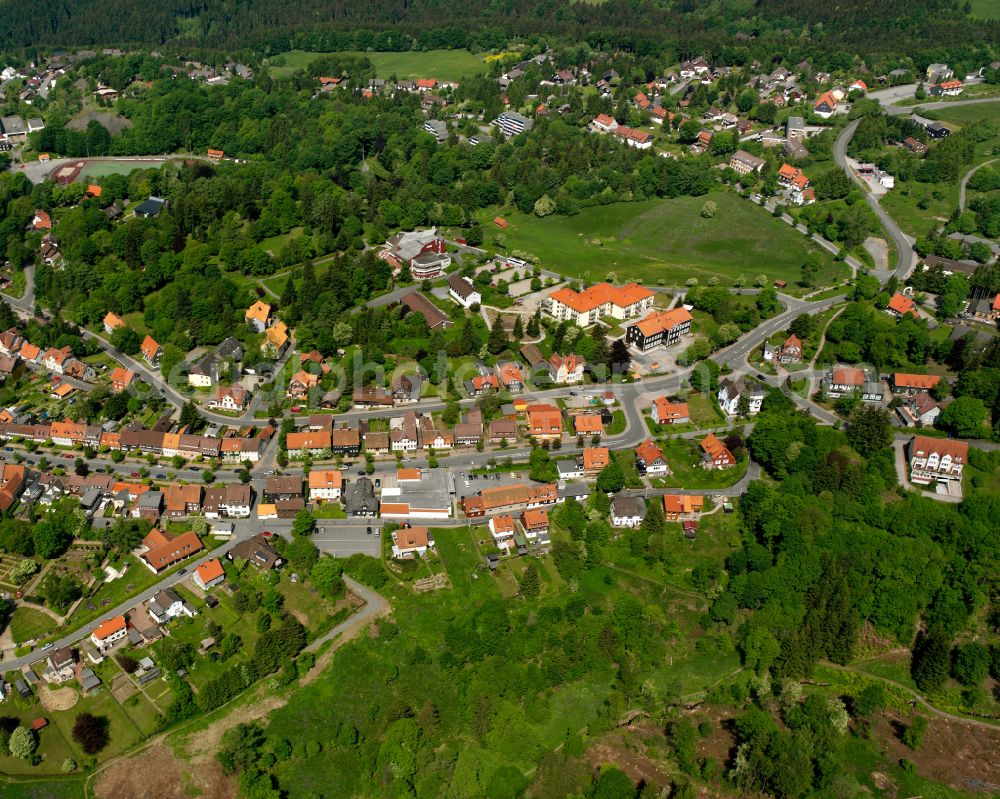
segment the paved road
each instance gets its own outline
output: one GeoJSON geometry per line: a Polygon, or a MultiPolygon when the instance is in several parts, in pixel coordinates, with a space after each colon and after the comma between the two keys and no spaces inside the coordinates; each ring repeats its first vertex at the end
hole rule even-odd
{"type": "Polygon", "coordinates": [[[965,210],[967,190],[967,185],[971,177],[981,168],[994,163],[1000,159],[995,158],[979,164],[970,169],[963,177],[960,184],[959,198],[958,203],[960,212],[965,210]]]}
{"type": "Polygon", "coordinates": [[[912,246],[914,240],[907,236],[863,184],[859,176],[852,171],[847,162],[847,148],[861,120],[856,119],[845,127],[835,142],[834,151],[835,161],[861,189],[866,201],[879,218],[888,235],[892,239],[897,251],[897,262],[894,273],[897,278],[904,280],[913,268],[915,260],[912,246]]]}
{"type": "Polygon", "coordinates": [[[364,607],[336,626],[329,632],[315,640],[305,648],[305,651],[315,652],[326,642],[346,632],[363,626],[390,611],[391,607],[386,599],[344,573],[343,578],[348,589],[366,603],[364,607]]]}

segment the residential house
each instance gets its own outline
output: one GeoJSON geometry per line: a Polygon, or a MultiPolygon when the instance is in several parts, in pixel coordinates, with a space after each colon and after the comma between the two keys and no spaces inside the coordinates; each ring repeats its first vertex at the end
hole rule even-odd
{"type": "Polygon", "coordinates": [[[478,494],[463,497],[462,502],[463,512],[470,518],[481,517],[498,513],[518,511],[531,508],[549,506],[555,504],[558,498],[557,490],[554,484],[535,485],[513,484],[482,489],[478,494]]]}
{"type": "Polygon", "coordinates": [[[561,439],[563,430],[561,411],[558,406],[547,404],[528,405],[528,431],[529,435],[540,441],[549,441],[561,439]]]}
{"type": "Polygon", "coordinates": [[[518,427],[516,421],[509,419],[500,419],[489,422],[488,430],[489,440],[492,445],[501,445],[514,443],[518,437],[518,427]]]}
{"type": "Polygon", "coordinates": [[[604,425],[601,413],[580,413],[573,416],[575,434],[580,435],[587,436],[602,435],[604,432],[604,425]]]}
{"type": "Polygon", "coordinates": [[[352,481],[343,492],[346,517],[373,517],[378,515],[379,502],[375,495],[374,487],[370,479],[363,477],[352,481]]]}
{"type": "Polygon", "coordinates": [[[250,392],[237,383],[233,385],[227,386],[219,385],[213,397],[209,402],[209,408],[234,412],[242,412],[246,410],[250,397],[250,392]]]}
{"type": "Polygon", "coordinates": [[[158,624],[164,624],[171,620],[182,616],[191,618],[196,615],[195,609],[175,592],[169,588],[160,590],[150,601],[147,607],[147,612],[154,622],[158,624]]]}
{"type": "MultiPolygon", "coordinates": [[[[531,508],[523,511],[519,517],[519,521],[526,540],[533,544],[546,545],[550,543],[549,534],[549,517],[548,510],[544,508],[531,508]]],[[[515,535],[515,543],[518,536],[515,535]]]]}
{"type": "Polygon", "coordinates": [[[196,569],[192,577],[194,583],[205,592],[213,587],[222,583],[225,579],[225,572],[221,562],[218,558],[212,558],[199,565],[196,569]]]}
{"type": "Polygon", "coordinates": [[[202,486],[195,484],[171,484],[166,486],[164,491],[165,515],[169,518],[182,518],[201,511],[202,501],[202,486]]]}
{"type": "Polygon", "coordinates": [[[203,510],[206,518],[212,519],[223,518],[249,518],[252,504],[252,490],[249,485],[235,484],[228,484],[223,486],[214,486],[206,488],[203,503],[203,510]]]}
{"type": "Polygon", "coordinates": [[[838,101],[833,92],[827,91],[820,96],[814,104],[813,113],[817,116],[824,119],[828,119],[836,112],[838,101]]]}
{"type": "Polygon", "coordinates": [[[488,522],[488,527],[496,547],[502,550],[508,551],[514,547],[514,537],[516,530],[515,520],[511,514],[500,514],[490,518],[488,522]]]}
{"type": "Polygon", "coordinates": [[[613,527],[636,528],[640,526],[646,514],[646,504],[644,498],[637,496],[627,496],[618,494],[614,497],[611,504],[611,522],[613,527]]]}
{"type": "Polygon", "coordinates": [[[724,469],[736,465],[736,459],[728,448],[715,434],[710,432],[700,443],[702,451],[702,467],[706,469],[724,469]]]}
{"type": "Polygon", "coordinates": [[[393,558],[412,558],[416,556],[425,556],[428,549],[433,549],[434,543],[428,527],[404,527],[392,533],[393,547],[392,545],[393,558]]]}
{"type": "Polygon", "coordinates": [[[717,398],[721,408],[728,416],[734,416],[740,413],[741,397],[746,399],[746,415],[755,415],[760,411],[765,395],[764,387],[757,381],[742,375],[735,379],[727,377],[721,381],[717,398]]]}
{"type": "Polygon", "coordinates": [[[784,364],[801,363],[803,355],[803,342],[793,333],[785,341],[778,350],[778,359],[780,363],[784,364]]]}
{"type": "Polygon", "coordinates": [[[881,402],[884,397],[883,385],[881,381],[871,379],[866,371],[857,368],[847,367],[833,367],[821,383],[824,393],[829,397],[835,399],[846,396],[853,395],[859,396],[864,402],[881,402]]]}
{"type": "Polygon", "coordinates": [[[120,366],[114,369],[111,374],[111,390],[115,393],[119,393],[127,389],[132,383],[135,377],[135,373],[131,370],[120,366]]]}
{"type": "Polygon", "coordinates": [[[941,414],[941,406],[928,392],[924,391],[904,398],[902,405],[897,407],[897,413],[906,427],[929,427],[933,425],[941,414]]]}
{"type": "Polygon", "coordinates": [[[555,384],[575,384],[583,381],[585,361],[573,353],[566,355],[553,354],[548,361],[549,374],[555,384]]]}
{"type": "Polygon", "coordinates": [[[662,451],[653,440],[648,438],[639,446],[635,448],[636,464],[639,474],[652,477],[667,475],[671,472],[662,451]]]}
{"type": "Polygon", "coordinates": [[[325,452],[330,452],[333,441],[333,433],[328,430],[320,430],[315,432],[289,433],[285,438],[285,447],[290,458],[303,458],[308,454],[315,458],[322,456],[325,452]]]}
{"type": "Polygon", "coordinates": [[[266,480],[264,491],[265,498],[272,502],[303,497],[303,484],[301,475],[270,475],[266,480]]]}
{"type": "Polygon", "coordinates": [[[931,391],[941,380],[940,376],[932,375],[924,375],[905,373],[894,373],[889,376],[889,380],[892,393],[896,396],[913,396],[919,393],[931,391]]]}
{"type": "Polygon", "coordinates": [[[330,501],[336,501],[341,498],[343,487],[343,473],[338,470],[314,470],[310,471],[308,479],[310,501],[319,504],[330,501]]]}
{"type": "Polygon", "coordinates": [[[201,551],[204,547],[197,535],[192,531],[185,532],[173,538],[169,538],[159,530],[155,529],[146,536],[143,543],[146,550],[139,558],[154,574],[158,574],[179,562],[201,551]]]}
{"type": "Polygon", "coordinates": [[[277,320],[264,331],[265,338],[261,345],[261,351],[267,357],[273,359],[279,359],[289,345],[290,338],[287,325],[283,320],[277,320]]]}
{"type": "Polygon", "coordinates": [[[527,118],[518,113],[510,111],[504,111],[491,123],[500,128],[501,133],[507,138],[519,135],[529,130],[533,127],[533,120],[527,118]]]}
{"type": "Polygon", "coordinates": [[[97,649],[102,653],[127,636],[127,623],[123,614],[103,621],[94,629],[90,636],[90,640],[97,649]]]}
{"type": "Polygon", "coordinates": [[[961,94],[963,90],[963,85],[961,81],[953,79],[931,85],[928,91],[932,96],[951,97],[957,96],[961,94]]]}
{"type": "Polygon", "coordinates": [[[583,449],[582,462],[583,471],[589,475],[593,475],[599,472],[610,463],[610,450],[606,447],[587,447],[583,449]]]}
{"type": "Polygon", "coordinates": [[[419,374],[403,374],[395,373],[392,379],[391,391],[394,404],[401,405],[415,403],[419,401],[423,383],[423,377],[419,374]]]}
{"type": "Polygon", "coordinates": [[[925,155],[929,150],[927,145],[911,136],[909,136],[903,139],[903,145],[905,148],[918,155],[925,155]]]}
{"type": "Polygon", "coordinates": [[[654,422],[661,425],[668,424],[682,424],[690,422],[689,405],[685,402],[674,402],[665,397],[659,397],[654,402],[652,407],[651,416],[654,422]]]}
{"type": "Polygon", "coordinates": [[[342,456],[355,457],[359,454],[361,447],[361,440],[360,431],[355,428],[338,428],[331,431],[331,440],[330,449],[333,454],[342,456]]]}
{"type": "Polygon", "coordinates": [[[352,396],[353,407],[356,409],[388,408],[393,406],[394,402],[392,392],[386,389],[375,387],[368,386],[354,389],[352,396]]]}
{"type": "Polygon", "coordinates": [[[143,340],[140,347],[140,351],[145,361],[154,368],[159,368],[162,353],[162,349],[158,343],[150,336],[146,335],[143,340]]]}
{"type": "Polygon", "coordinates": [[[481,293],[477,290],[472,281],[467,278],[457,274],[452,274],[447,277],[447,282],[449,289],[449,296],[460,305],[465,308],[469,308],[474,305],[480,304],[482,300],[481,293]]]}
{"type": "Polygon", "coordinates": [[[946,484],[952,481],[961,482],[964,466],[968,458],[968,442],[917,435],[908,444],[911,483],[922,485],[928,485],[932,483],[946,484]]]}
{"type": "Polygon", "coordinates": [[[891,298],[886,309],[887,314],[901,320],[905,316],[909,315],[915,318],[920,318],[912,298],[897,292],[891,298]]]}
{"type": "Polygon", "coordinates": [[[692,518],[695,514],[699,514],[703,511],[704,503],[704,497],[697,495],[667,495],[663,496],[664,508],[664,518],[668,521],[677,521],[683,518],[692,518]]]}
{"type": "MultiPolygon", "coordinates": [[[[77,659],[73,646],[69,645],[52,650],[46,660],[46,667],[43,676],[47,682],[56,684],[68,681],[74,678],[77,659]]],[[[0,694],[0,701],[4,698],[0,694]]]]}
{"type": "Polygon", "coordinates": [[[627,344],[634,346],[641,351],[646,351],[657,346],[670,346],[679,342],[682,336],[689,333],[693,319],[691,314],[685,307],[680,307],[660,312],[652,312],[642,320],[626,327],[625,340],[627,344]]]}
{"type": "Polygon", "coordinates": [[[245,311],[245,322],[253,328],[256,333],[263,333],[268,326],[271,317],[272,307],[268,304],[259,299],[245,311]]]}
{"type": "Polygon", "coordinates": [[[310,390],[318,387],[319,381],[319,376],[305,371],[306,370],[299,370],[290,378],[287,391],[288,396],[293,399],[300,400],[308,399],[310,390]]]}
{"type": "Polygon", "coordinates": [[[520,363],[515,361],[505,361],[497,364],[496,369],[498,382],[510,393],[520,393],[524,388],[524,379],[520,363]]]}
{"type": "Polygon", "coordinates": [[[109,311],[103,319],[103,327],[106,334],[111,335],[117,329],[126,326],[126,322],[120,317],[112,312],[109,311]]]}
{"type": "Polygon", "coordinates": [[[262,535],[256,535],[249,539],[238,543],[227,552],[226,556],[231,561],[238,559],[244,560],[258,568],[267,571],[280,567],[284,561],[270,545],[267,538],[262,535]]]}

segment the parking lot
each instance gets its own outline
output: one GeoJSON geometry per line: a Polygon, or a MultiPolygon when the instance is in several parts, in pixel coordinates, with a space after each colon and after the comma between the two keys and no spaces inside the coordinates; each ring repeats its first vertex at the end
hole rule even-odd
{"type": "Polygon", "coordinates": [[[311,540],[322,551],[337,557],[346,557],[359,553],[375,557],[379,557],[381,550],[381,537],[374,534],[380,529],[381,522],[377,518],[350,524],[339,523],[335,525],[323,526],[322,522],[318,523],[316,530],[311,540]],[[366,531],[368,527],[372,527],[372,534],[368,535],[366,531]]]}

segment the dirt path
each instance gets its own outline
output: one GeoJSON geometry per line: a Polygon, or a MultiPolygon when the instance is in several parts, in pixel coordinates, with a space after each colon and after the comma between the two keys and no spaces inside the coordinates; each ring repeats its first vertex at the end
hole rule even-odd
{"type": "Polygon", "coordinates": [[[966,203],[967,191],[967,185],[971,177],[981,168],[994,163],[1000,159],[995,158],[977,165],[966,173],[963,177],[960,184],[960,189],[958,202],[959,210],[964,212],[966,203]]]}
{"type": "MultiPolygon", "coordinates": [[[[126,756],[110,761],[93,775],[93,794],[102,799],[117,799],[128,796],[132,799],[183,799],[193,792],[216,799],[236,799],[236,784],[224,776],[214,756],[225,732],[239,724],[266,719],[267,715],[285,705],[289,697],[275,695],[267,680],[262,680],[247,693],[234,700],[237,706],[180,744],[181,751],[175,756],[166,743],[167,737],[183,730],[175,730],[155,737],[142,747],[126,756]]],[[[339,648],[356,637],[372,621],[391,612],[391,606],[386,599],[346,575],[344,579],[350,591],[366,603],[356,613],[310,644],[305,650],[314,652],[333,639],[333,644],[317,658],[315,665],[303,678],[300,685],[305,685],[317,679],[339,648]]]]}
{"type": "Polygon", "coordinates": [[[903,691],[911,696],[925,710],[936,717],[957,723],[964,724],[994,731],[1000,730],[1000,721],[993,721],[963,717],[941,710],[933,705],[918,692],[895,680],[868,672],[858,666],[844,666],[826,661],[821,661],[822,665],[837,671],[859,674],[873,680],[879,680],[903,691]]]}
{"type": "Polygon", "coordinates": [[[825,344],[827,331],[830,325],[846,308],[846,306],[839,310],[830,318],[825,326],[819,342],[817,346],[816,352],[809,364],[809,369],[814,369],[816,361],[822,351],[825,344]]]}

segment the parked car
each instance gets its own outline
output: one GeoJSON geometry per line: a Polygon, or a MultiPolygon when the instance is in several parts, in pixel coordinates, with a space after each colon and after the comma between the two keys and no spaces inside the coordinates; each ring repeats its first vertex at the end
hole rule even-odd
{"type": "Polygon", "coordinates": [[[135,471],[130,474],[130,476],[133,478],[138,478],[140,477],[140,473],[135,471]]]}

